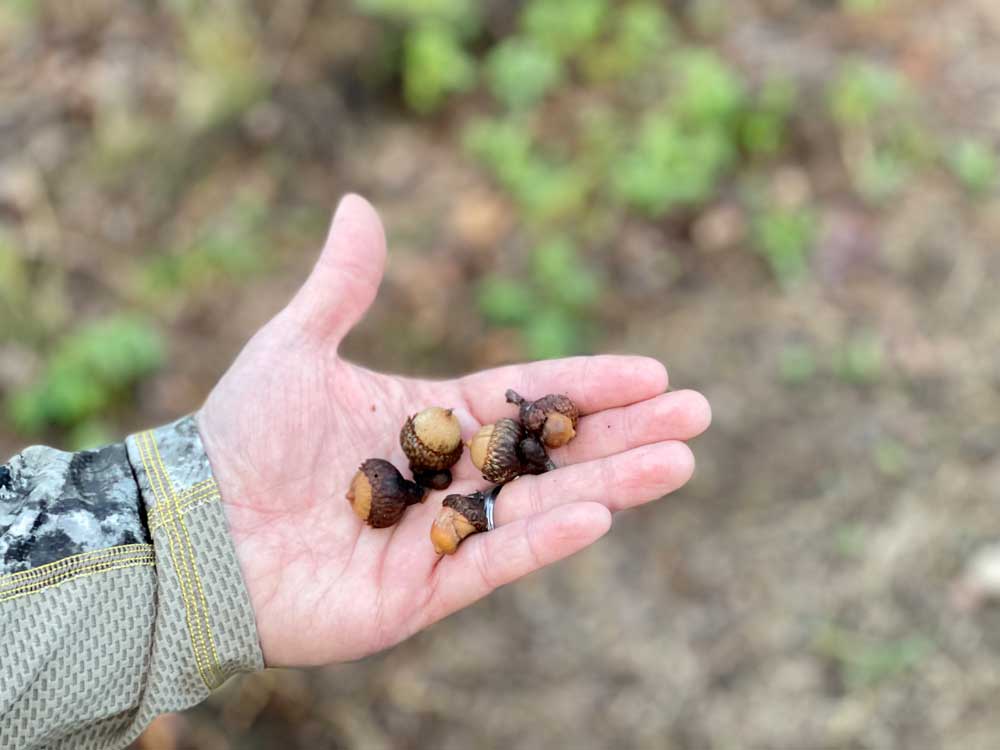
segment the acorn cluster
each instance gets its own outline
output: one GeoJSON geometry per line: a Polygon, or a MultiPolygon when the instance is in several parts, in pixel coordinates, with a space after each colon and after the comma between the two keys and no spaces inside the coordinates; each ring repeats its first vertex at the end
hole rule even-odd
{"type": "MultiPolygon", "coordinates": [[[[518,419],[502,418],[495,423],[483,426],[469,443],[471,461],[486,480],[495,484],[505,484],[522,475],[543,473],[555,468],[545,449],[563,446],[575,437],[579,414],[577,407],[567,396],[551,394],[530,402],[512,390],[507,390],[506,401],[519,407],[518,419]]],[[[468,496],[448,495],[431,531],[431,539],[437,554],[453,554],[462,540],[470,534],[486,530],[485,509],[485,496],[478,492],[468,496]]]]}
{"type": "MultiPolygon", "coordinates": [[[[409,506],[423,502],[429,490],[445,490],[452,482],[451,468],[461,459],[463,451],[460,425],[451,408],[430,407],[408,418],[401,429],[399,440],[414,480],[407,480],[391,462],[378,458],[364,460],[353,478],[346,496],[356,516],[373,528],[384,528],[397,524],[409,506]]],[[[511,389],[505,394],[508,402],[518,407],[518,419],[503,418],[482,427],[468,444],[472,462],[486,480],[495,484],[505,484],[522,475],[543,473],[555,468],[545,449],[564,446],[575,436],[579,415],[577,407],[567,396],[551,394],[530,402],[511,389]]],[[[469,495],[451,494],[444,499],[441,511],[432,526],[430,537],[437,554],[453,554],[462,540],[471,534],[487,531],[486,498],[480,491],[469,495]]]]}
{"type": "Polygon", "coordinates": [[[394,465],[383,459],[374,458],[364,461],[353,478],[346,497],[358,517],[374,528],[383,528],[397,524],[408,506],[424,501],[428,489],[442,490],[450,486],[452,479],[450,469],[461,457],[463,450],[460,425],[452,410],[439,407],[430,407],[407,419],[400,432],[400,444],[408,459],[414,481],[406,480],[394,465]]]}

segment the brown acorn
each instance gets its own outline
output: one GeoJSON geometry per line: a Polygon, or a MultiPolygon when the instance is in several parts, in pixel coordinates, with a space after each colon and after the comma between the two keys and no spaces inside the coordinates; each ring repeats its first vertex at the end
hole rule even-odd
{"type": "Polygon", "coordinates": [[[382,459],[369,459],[362,463],[351,484],[346,496],[356,515],[370,526],[380,528],[391,526],[398,522],[408,506],[422,502],[426,492],[418,485],[405,479],[391,463],[382,459]]]}
{"type": "Polygon", "coordinates": [[[502,484],[510,481],[524,472],[523,461],[518,449],[525,436],[524,428],[517,421],[507,418],[502,418],[495,423],[483,426],[470,442],[470,454],[472,462],[482,473],[485,480],[498,484],[502,484]]]}
{"type": "Polygon", "coordinates": [[[449,469],[462,457],[461,426],[451,410],[438,407],[430,407],[407,419],[400,433],[400,443],[409,460],[414,479],[418,484],[435,489],[444,489],[452,483],[449,469]]]}
{"type": "Polygon", "coordinates": [[[513,390],[508,390],[505,395],[508,402],[519,406],[520,421],[528,432],[539,435],[543,444],[547,447],[552,448],[563,446],[575,437],[575,431],[579,417],[579,411],[574,402],[565,395],[550,394],[534,401],[528,401],[513,390]]]}
{"type": "Polygon", "coordinates": [[[432,526],[430,535],[436,554],[441,555],[454,554],[462,540],[473,533],[485,532],[488,528],[485,507],[485,496],[477,491],[467,496],[456,494],[449,495],[444,499],[441,510],[432,526]]]}

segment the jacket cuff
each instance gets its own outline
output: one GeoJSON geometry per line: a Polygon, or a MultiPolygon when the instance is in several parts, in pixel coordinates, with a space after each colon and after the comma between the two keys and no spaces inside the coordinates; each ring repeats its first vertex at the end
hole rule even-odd
{"type": "Polygon", "coordinates": [[[126,443],[129,457],[141,493],[156,556],[158,594],[157,635],[152,658],[176,677],[175,689],[196,701],[236,673],[261,670],[264,666],[252,607],[244,584],[219,492],[193,415],[172,424],[129,437],[126,443]]]}

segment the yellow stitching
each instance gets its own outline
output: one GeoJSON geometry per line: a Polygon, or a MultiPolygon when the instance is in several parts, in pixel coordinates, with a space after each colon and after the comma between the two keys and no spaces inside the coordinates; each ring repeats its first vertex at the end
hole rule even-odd
{"type": "Polygon", "coordinates": [[[47,571],[45,575],[36,576],[30,579],[24,579],[17,581],[9,581],[0,586],[0,595],[12,590],[18,589],[27,586],[36,585],[86,566],[106,564],[112,564],[121,560],[125,560],[140,556],[153,558],[152,546],[144,545],[135,545],[136,549],[129,552],[113,556],[83,554],[78,556],[73,566],[63,566],[59,569],[47,571]]]}
{"type": "Polygon", "coordinates": [[[136,561],[146,561],[155,562],[155,558],[150,554],[136,554],[119,559],[94,562],[72,569],[63,571],[47,579],[20,584],[0,593],[0,598],[24,590],[48,586],[54,581],[61,580],[68,576],[74,576],[80,571],[101,568],[136,561]]]}
{"type": "Polygon", "coordinates": [[[186,525],[182,516],[178,515],[179,526],[183,532],[188,544],[188,553],[191,559],[191,564],[195,574],[195,579],[205,620],[205,624],[208,630],[208,641],[214,661],[212,665],[220,677],[219,682],[221,684],[222,666],[214,642],[214,636],[211,629],[207,600],[203,588],[201,578],[197,571],[197,565],[193,545],[186,525]]]}
{"type": "Polygon", "coordinates": [[[155,443],[155,439],[151,432],[143,433],[143,441],[141,450],[142,458],[151,486],[162,512],[172,559],[185,609],[185,616],[197,669],[206,685],[210,685],[204,661],[199,623],[195,620],[195,614],[190,592],[185,559],[179,557],[178,550],[180,540],[173,523],[172,507],[163,477],[159,474],[154,462],[152,447],[155,443]]]}
{"type": "Polygon", "coordinates": [[[198,505],[210,500],[220,499],[218,490],[214,488],[210,491],[207,491],[199,495],[190,497],[178,505],[178,509],[183,511],[195,505],[198,505]]]}
{"type": "MultiPolygon", "coordinates": [[[[216,501],[221,500],[221,496],[217,492],[200,498],[178,509],[178,514],[182,516],[195,509],[216,501]]],[[[149,528],[151,532],[161,528],[165,522],[160,516],[158,516],[149,522],[149,528]]]]}
{"type": "MultiPolygon", "coordinates": [[[[177,508],[182,514],[194,506],[221,498],[214,478],[210,478],[189,488],[177,496],[177,508]]],[[[151,531],[156,529],[164,523],[162,517],[165,511],[158,506],[152,506],[148,512],[148,524],[151,531]]]]}
{"type": "Polygon", "coordinates": [[[215,479],[210,477],[210,478],[202,481],[193,485],[177,495],[178,501],[182,502],[186,500],[189,496],[202,493],[202,492],[215,490],[217,487],[215,479]]]}
{"type": "Polygon", "coordinates": [[[172,507],[162,478],[153,464],[153,454],[151,448],[156,443],[150,431],[142,434],[137,442],[150,487],[165,518],[164,522],[170,553],[185,609],[185,616],[197,669],[205,684],[211,688],[211,683],[205,669],[199,623],[195,623],[195,614],[188,587],[186,564],[186,560],[180,558],[177,551],[180,541],[173,524],[172,507]]]}
{"type": "Polygon", "coordinates": [[[10,601],[28,596],[54,588],[82,577],[85,577],[99,573],[136,567],[155,567],[155,560],[144,560],[117,564],[104,568],[82,569],[58,580],[35,589],[0,595],[0,602],[10,601]]]}
{"type": "MultiPolygon", "coordinates": [[[[182,516],[178,508],[177,496],[171,491],[171,499],[177,523],[184,535],[181,545],[181,552],[187,555],[191,568],[190,568],[197,590],[196,604],[200,604],[204,627],[207,631],[207,639],[214,661],[209,663],[209,667],[219,678],[216,684],[221,684],[222,669],[215,645],[209,615],[208,607],[196,561],[192,542],[182,516]],[[187,546],[183,545],[186,539],[187,546]]],[[[153,444],[155,459],[160,469],[166,477],[169,486],[170,480],[154,435],[153,444]]]]}
{"type": "Polygon", "coordinates": [[[85,558],[89,560],[110,557],[122,554],[127,554],[131,549],[144,548],[152,549],[152,545],[146,544],[130,544],[128,545],[120,545],[90,552],[82,553],[61,559],[48,564],[27,570],[0,576],[0,589],[12,583],[42,577],[61,568],[71,566],[85,558]]]}

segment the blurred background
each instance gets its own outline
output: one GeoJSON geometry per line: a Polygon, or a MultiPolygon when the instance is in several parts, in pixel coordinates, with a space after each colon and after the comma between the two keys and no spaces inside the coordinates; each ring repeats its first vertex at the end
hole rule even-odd
{"type": "Polygon", "coordinates": [[[512,361],[604,350],[646,353],[667,362],[674,386],[701,388],[714,404],[715,425],[696,446],[700,470],[691,485],[667,501],[619,516],[614,533],[586,553],[516,585],[381,656],[313,672],[276,671],[232,681],[203,707],[154,723],[140,747],[208,750],[274,748],[997,748],[1000,744],[1000,564],[997,488],[1000,484],[1000,359],[998,139],[1000,135],[1000,5],[994,0],[373,0],[250,2],[179,0],[1,0],[0,22],[0,455],[38,441],[73,449],[96,445],[194,410],[251,333],[281,307],[309,270],[338,197],[349,189],[369,196],[385,218],[391,247],[387,278],[375,308],[349,342],[349,356],[370,366],[414,374],[447,375],[512,361]]]}

